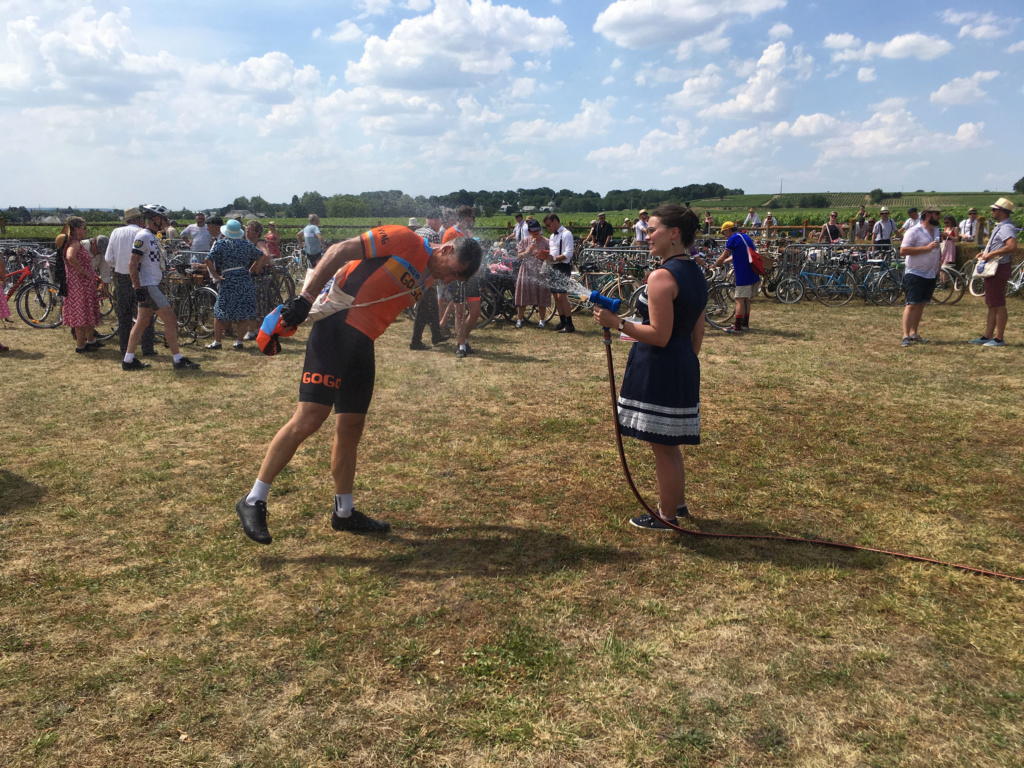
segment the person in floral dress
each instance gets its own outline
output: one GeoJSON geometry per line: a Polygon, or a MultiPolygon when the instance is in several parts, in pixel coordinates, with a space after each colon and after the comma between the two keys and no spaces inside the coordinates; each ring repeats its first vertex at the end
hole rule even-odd
{"type": "Polygon", "coordinates": [[[82,246],[82,240],[87,234],[86,222],[79,217],[70,217],[56,241],[58,251],[64,263],[66,293],[63,309],[63,324],[74,329],[77,354],[97,350],[101,344],[94,337],[94,328],[100,321],[100,316],[96,273],[93,269],[91,252],[82,246]]]}

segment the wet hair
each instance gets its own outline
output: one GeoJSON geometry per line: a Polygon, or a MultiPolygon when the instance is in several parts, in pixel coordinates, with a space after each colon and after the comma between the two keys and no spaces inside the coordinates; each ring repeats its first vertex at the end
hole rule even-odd
{"type": "Polygon", "coordinates": [[[690,207],[684,207],[674,204],[665,204],[658,207],[650,214],[652,218],[658,218],[663,225],[669,228],[679,228],[683,246],[688,247],[693,244],[697,232],[700,228],[700,220],[690,207]]]}
{"type": "Polygon", "coordinates": [[[456,258],[462,268],[458,279],[465,281],[472,277],[480,268],[482,260],[482,247],[478,241],[469,237],[459,237],[452,241],[456,258]]]}
{"type": "Polygon", "coordinates": [[[464,205],[458,207],[456,211],[456,217],[459,219],[475,218],[475,212],[472,206],[464,205]]]}
{"type": "Polygon", "coordinates": [[[549,213],[548,215],[544,217],[543,221],[546,223],[550,221],[554,221],[560,223],[560,220],[557,214],[553,213],[549,213]]]}

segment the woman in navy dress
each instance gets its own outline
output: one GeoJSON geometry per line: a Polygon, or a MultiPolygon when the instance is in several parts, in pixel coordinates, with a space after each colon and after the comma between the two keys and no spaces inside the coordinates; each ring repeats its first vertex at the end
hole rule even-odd
{"type": "MultiPolygon", "coordinates": [[[[653,211],[648,224],[648,239],[651,255],[662,263],[650,276],[636,306],[643,324],[620,320],[615,314],[597,307],[592,315],[599,325],[623,330],[636,341],[630,351],[618,399],[620,433],[650,443],[654,453],[661,514],[669,522],[689,515],[685,497],[685,473],[680,444],[699,444],[700,420],[700,367],[698,357],[704,334],[704,313],[707,301],[706,281],[699,267],[691,260],[690,250],[700,226],[699,218],[690,209],[674,205],[664,205],[653,211]]],[[[645,514],[630,521],[633,526],[650,530],[674,530],[657,519],[645,514]]]]}
{"type": "Polygon", "coordinates": [[[223,239],[216,241],[206,260],[206,265],[214,279],[220,283],[217,300],[214,309],[215,322],[214,341],[205,348],[210,349],[222,349],[221,340],[228,324],[236,322],[237,338],[232,348],[241,351],[244,347],[245,332],[249,319],[255,319],[257,312],[255,286],[252,275],[261,270],[269,262],[269,258],[252,243],[245,239],[241,225],[237,220],[231,219],[222,229],[223,239]]]}

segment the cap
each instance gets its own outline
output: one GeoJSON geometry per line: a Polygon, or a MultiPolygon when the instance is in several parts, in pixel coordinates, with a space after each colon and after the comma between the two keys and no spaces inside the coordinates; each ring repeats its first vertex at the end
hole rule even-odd
{"type": "Polygon", "coordinates": [[[989,207],[992,209],[1001,209],[1010,212],[1012,212],[1014,208],[1014,204],[1009,200],[1005,198],[1001,197],[996,201],[997,202],[989,207]]]}
{"type": "Polygon", "coordinates": [[[918,212],[918,209],[915,207],[911,207],[908,209],[908,213],[918,212]]]}
{"type": "Polygon", "coordinates": [[[720,229],[724,231],[724,230],[729,229],[736,229],[736,224],[731,221],[727,221],[722,224],[720,229]]]}
{"type": "Polygon", "coordinates": [[[607,215],[603,212],[602,212],[598,214],[599,218],[603,218],[607,215]]]}
{"type": "Polygon", "coordinates": [[[533,219],[529,219],[527,223],[527,227],[528,231],[539,231],[542,229],[540,221],[533,219]]]}

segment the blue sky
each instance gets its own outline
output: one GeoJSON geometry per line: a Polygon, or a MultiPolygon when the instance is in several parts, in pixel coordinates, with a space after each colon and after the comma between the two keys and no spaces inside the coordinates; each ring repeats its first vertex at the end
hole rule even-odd
{"type": "Polygon", "coordinates": [[[1012,2],[958,4],[861,2],[855,5],[774,0],[354,0],[347,2],[155,2],[136,0],[0,0],[0,119],[5,135],[0,205],[123,206],[145,200],[176,207],[210,207],[256,193],[275,203],[314,189],[326,195],[392,188],[423,196],[453,191],[548,186],[558,189],[662,188],[713,181],[754,192],[905,190],[1008,190],[1024,173],[1020,128],[1024,114],[1024,4],[1012,2]]]}

